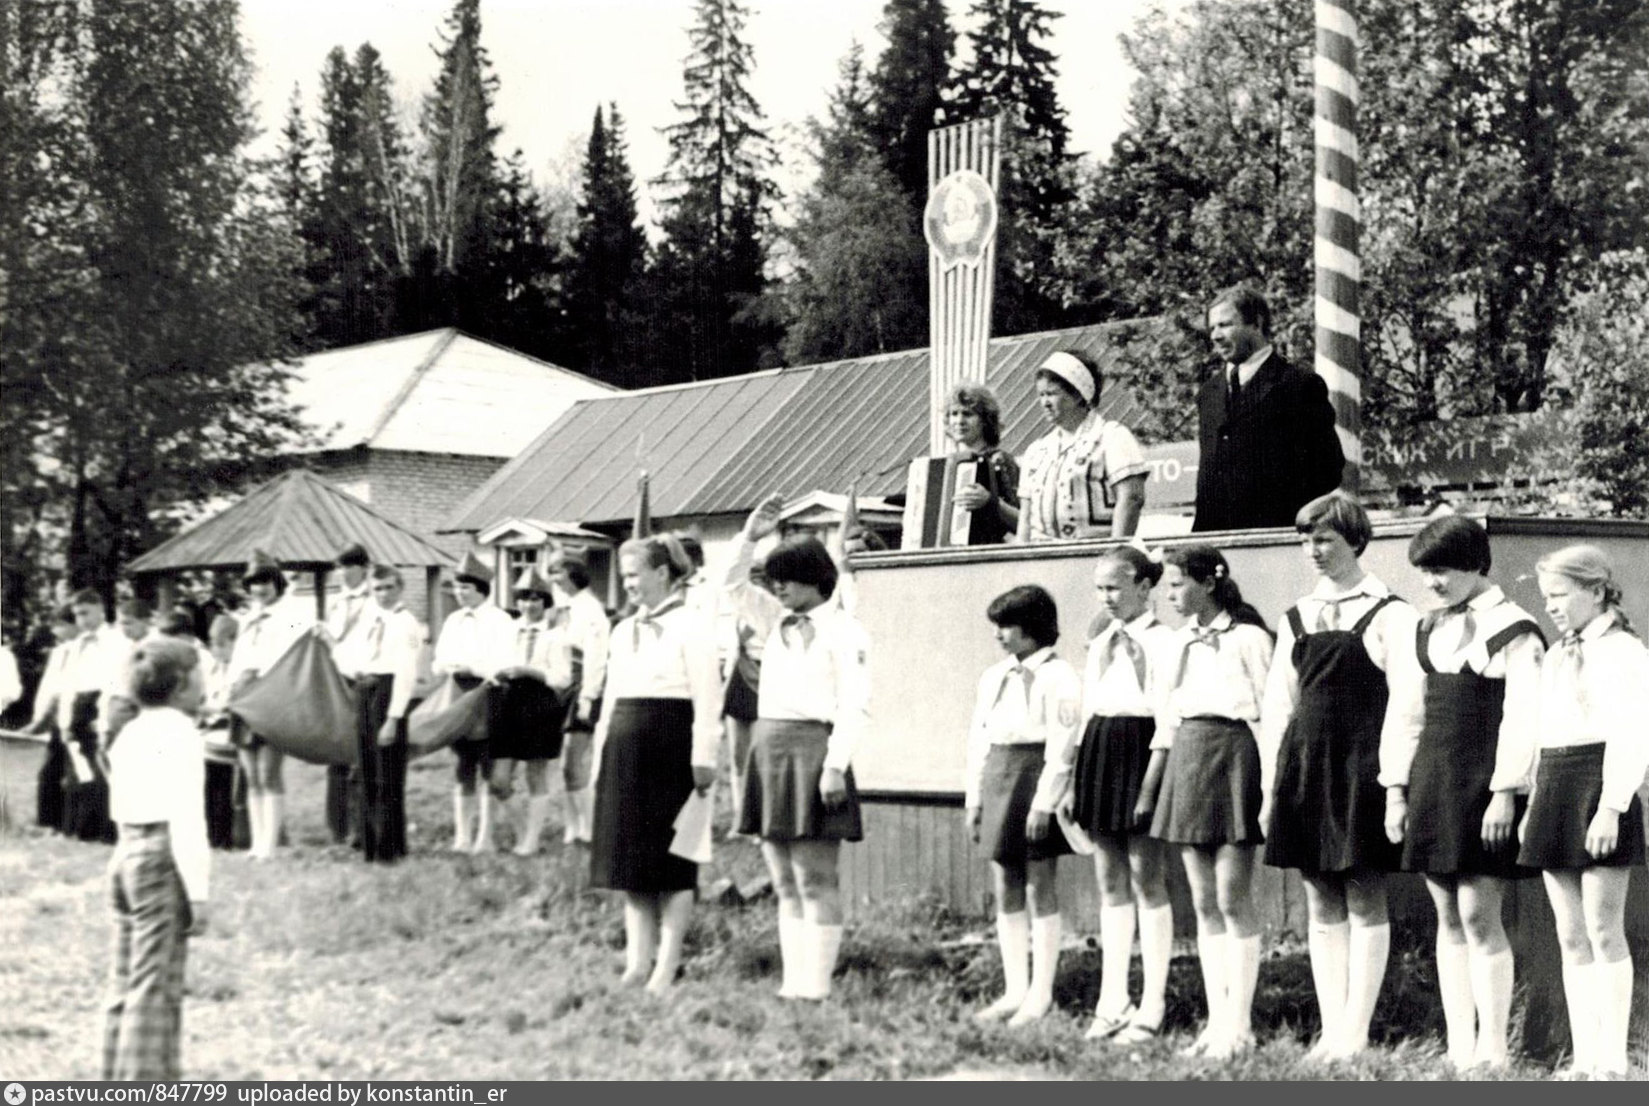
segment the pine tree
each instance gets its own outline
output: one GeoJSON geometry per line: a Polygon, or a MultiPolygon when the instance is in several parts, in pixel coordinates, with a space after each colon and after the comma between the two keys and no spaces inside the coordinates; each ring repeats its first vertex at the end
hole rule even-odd
{"type": "Polygon", "coordinates": [[[862,51],[856,42],[839,67],[839,81],[830,98],[825,122],[809,122],[818,176],[799,200],[797,222],[790,234],[797,256],[796,276],[784,292],[789,324],[784,349],[791,363],[861,356],[924,344],[926,325],[926,252],[911,204],[880,156],[871,96],[864,73],[862,51]]]}
{"type": "Polygon", "coordinates": [[[485,251],[486,205],[499,183],[492,147],[500,129],[489,118],[498,83],[491,71],[489,57],[480,43],[480,0],[457,0],[447,18],[438,55],[442,61],[432,92],[425,97],[420,123],[427,158],[425,188],[427,244],[434,249],[437,270],[455,273],[472,255],[485,251]]]}
{"type": "Polygon", "coordinates": [[[298,84],[294,83],[281,133],[281,142],[277,158],[278,171],[277,191],[289,218],[296,225],[301,225],[308,216],[314,202],[314,174],[310,163],[314,144],[308,133],[303,116],[301,90],[298,84]]]}
{"type": "Polygon", "coordinates": [[[1058,240],[1075,192],[1067,152],[1069,132],[1055,86],[1055,56],[1044,44],[1051,34],[1050,23],[1060,16],[1032,0],[975,0],[969,16],[977,25],[968,34],[973,56],[957,74],[951,101],[957,122],[1000,114],[1005,117],[996,254],[994,329],[1001,334],[1045,329],[1061,322],[1058,240]]]}
{"type": "Polygon", "coordinates": [[[526,168],[523,154],[518,148],[505,163],[498,193],[490,207],[491,226],[487,238],[490,248],[472,282],[475,287],[471,302],[485,311],[484,316],[460,320],[464,328],[505,345],[548,360],[565,361],[570,353],[562,293],[564,262],[554,242],[541,197],[526,168]]]}
{"type": "Polygon", "coordinates": [[[911,199],[914,211],[919,214],[928,197],[928,132],[945,121],[944,97],[951,80],[950,68],[955,46],[955,33],[950,24],[943,0],[889,0],[883,10],[883,29],[888,42],[869,79],[870,113],[874,140],[896,182],[911,199]]]}
{"type": "Polygon", "coordinates": [[[600,106],[595,111],[582,171],[582,196],[577,209],[577,228],[568,277],[567,299],[577,365],[602,379],[627,382],[634,367],[626,364],[624,336],[632,330],[625,320],[633,313],[646,261],[647,244],[644,231],[637,221],[635,186],[628,159],[622,119],[615,104],[608,105],[605,120],[600,106]]]}
{"type": "Polygon", "coordinates": [[[778,195],[768,175],[777,160],[762,124],[763,114],[747,87],[754,54],[742,37],[749,10],[737,0],[697,0],[695,23],[689,31],[691,50],[684,69],[684,101],[676,105],[684,118],[665,129],[671,153],[660,183],[669,191],[662,203],[664,238],[650,287],[667,298],[655,307],[663,341],[653,347],[670,360],[655,362],[652,371],[674,379],[702,379],[746,372],[757,367],[764,342],[772,339],[758,326],[739,321],[739,314],[758,300],[764,288],[765,239],[769,208],[778,195]]]}

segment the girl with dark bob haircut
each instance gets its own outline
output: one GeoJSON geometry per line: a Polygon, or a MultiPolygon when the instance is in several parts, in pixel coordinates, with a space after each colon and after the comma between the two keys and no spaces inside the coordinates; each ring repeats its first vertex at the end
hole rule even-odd
{"type": "Polygon", "coordinates": [[[1306,535],[1319,528],[1326,528],[1339,534],[1359,557],[1366,549],[1372,538],[1372,527],[1367,511],[1353,498],[1338,489],[1313,499],[1300,508],[1295,518],[1295,530],[1306,535]]]}
{"type": "Polygon", "coordinates": [[[1411,565],[1423,569],[1451,569],[1462,572],[1486,575],[1493,567],[1488,534],[1480,524],[1459,516],[1447,516],[1432,521],[1413,538],[1407,554],[1411,565]]]}
{"type": "Polygon", "coordinates": [[[838,571],[827,549],[818,539],[811,537],[792,537],[784,540],[769,553],[764,563],[765,573],[771,584],[788,583],[816,587],[825,599],[832,598],[838,579],[838,571]]]}
{"type": "MultiPolygon", "coordinates": [[[[1057,643],[1059,636],[1057,607],[1051,595],[1038,585],[1021,585],[1004,592],[993,600],[987,610],[987,618],[998,627],[1017,626],[1040,647],[1045,648],[1057,643]]],[[[773,572],[769,560],[769,576],[773,572]]]]}

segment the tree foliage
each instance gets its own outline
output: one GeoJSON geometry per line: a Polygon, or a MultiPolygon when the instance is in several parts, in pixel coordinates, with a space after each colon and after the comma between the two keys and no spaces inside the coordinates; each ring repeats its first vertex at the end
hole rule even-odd
{"type": "Polygon", "coordinates": [[[872,141],[898,186],[906,193],[918,217],[926,201],[928,188],[928,132],[945,122],[945,96],[950,86],[955,37],[943,0],[889,0],[883,10],[883,30],[888,43],[868,78],[868,123],[872,141]]]}
{"type": "Polygon", "coordinates": [[[661,202],[663,238],[650,284],[660,336],[653,373],[663,379],[704,379],[746,372],[757,367],[774,338],[748,313],[763,293],[770,207],[779,197],[771,175],[777,159],[764,126],[763,113],[747,87],[755,59],[744,34],[749,9],[737,0],[696,0],[694,25],[689,29],[690,52],[684,67],[684,99],[676,104],[682,118],[664,130],[671,151],[660,185],[667,191],[661,202]]]}
{"type": "Polygon", "coordinates": [[[121,565],[164,535],[170,523],[161,509],[218,491],[291,434],[297,424],[283,402],[281,362],[296,334],[293,229],[243,150],[251,134],[247,63],[235,22],[235,5],[224,0],[129,5],[74,3],[4,6],[7,104],[0,140],[6,167],[3,350],[7,456],[3,477],[8,601],[27,594],[27,576],[61,548],[70,582],[111,593],[121,565]]]}
{"type": "Polygon", "coordinates": [[[926,340],[926,248],[907,194],[881,158],[872,98],[866,86],[861,47],[856,44],[841,63],[839,83],[831,95],[825,121],[811,120],[809,128],[817,170],[813,184],[798,198],[796,222],[790,234],[796,253],[796,272],[785,291],[788,324],[784,349],[792,363],[840,359],[918,346],[926,340]]]}
{"type": "Polygon", "coordinates": [[[640,351],[633,339],[634,319],[647,262],[647,236],[638,221],[634,176],[629,164],[623,121],[616,104],[609,104],[604,117],[599,106],[595,112],[582,168],[582,194],[577,207],[577,229],[572,244],[567,291],[568,310],[574,332],[575,365],[602,378],[624,382],[640,351]]]}
{"type": "Polygon", "coordinates": [[[969,12],[975,27],[967,34],[973,55],[955,74],[950,109],[958,122],[1001,114],[1004,118],[993,318],[996,333],[1022,333],[1059,325],[1063,312],[1057,263],[1059,242],[1074,193],[1074,168],[1068,156],[1069,129],[1056,91],[1056,58],[1047,45],[1056,14],[1032,0],[975,0],[969,12]]]}

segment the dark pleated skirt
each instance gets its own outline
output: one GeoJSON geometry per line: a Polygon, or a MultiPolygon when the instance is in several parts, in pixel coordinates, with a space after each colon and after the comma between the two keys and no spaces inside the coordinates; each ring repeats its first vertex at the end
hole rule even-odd
{"type": "Polygon", "coordinates": [[[861,841],[863,837],[860,803],[851,767],[845,772],[847,795],[845,803],[836,810],[827,810],[818,794],[831,727],[823,722],[759,719],[753,725],[752,742],[746,769],[739,831],[777,842],[812,840],[861,841]]]}
{"type": "MultiPolygon", "coordinates": [[[[1493,797],[1490,789],[1499,731],[1499,711],[1486,713],[1477,709],[1471,683],[1460,679],[1440,679],[1434,675],[1427,679],[1425,721],[1410,772],[1407,828],[1402,848],[1402,870],[1437,875],[1488,875],[1503,878],[1521,878],[1535,874],[1532,869],[1518,867],[1516,836],[1493,852],[1483,847],[1481,822],[1493,797]]],[[[1517,817],[1521,817],[1525,800],[1518,798],[1517,817]]]]}
{"type": "Polygon", "coordinates": [[[1155,733],[1155,719],[1148,717],[1096,717],[1089,720],[1080,744],[1073,779],[1075,794],[1074,811],[1076,823],[1091,835],[1117,836],[1140,832],[1134,825],[1134,811],[1150,757],[1150,743],[1155,733]]]}
{"type": "Polygon", "coordinates": [[[65,777],[71,770],[67,750],[54,724],[44,759],[37,777],[36,790],[36,825],[56,831],[63,831],[65,816],[65,777]]]}
{"type": "Polygon", "coordinates": [[[234,793],[237,765],[209,759],[205,763],[204,801],[208,842],[211,847],[221,849],[232,849],[234,845],[234,793]]]}
{"type": "Polygon", "coordinates": [[[1073,852],[1056,819],[1050,817],[1048,834],[1039,843],[1027,840],[1025,829],[1044,761],[1044,748],[1041,744],[995,745],[991,746],[985,762],[981,790],[981,822],[979,847],[982,854],[995,862],[1011,866],[1021,866],[1027,861],[1048,859],[1073,852]]]}
{"type": "Polygon", "coordinates": [[[1258,747],[1248,723],[1226,718],[1192,718],[1182,721],[1168,755],[1149,835],[1174,844],[1205,846],[1257,845],[1264,839],[1258,819],[1262,793],[1258,747]]]}
{"type": "Polygon", "coordinates": [[[1333,874],[1358,871],[1393,872],[1400,867],[1401,848],[1391,843],[1385,833],[1385,791],[1377,779],[1380,718],[1344,717],[1344,708],[1323,695],[1303,698],[1287,726],[1278,755],[1273,810],[1263,858],[1267,865],[1316,874],[1333,874]]]}
{"type": "Polygon", "coordinates": [[[1599,866],[1619,867],[1645,864],[1646,851],[1641,802],[1635,794],[1619,821],[1619,841],[1613,854],[1600,860],[1592,858],[1584,845],[1587,829],[1598,808],[1602,790],[1602,772],[1605,742],[1540,750],[1534,792],[1529,801],[1528,816],[1516,862],[1534,869],[1572,869],[1599,866]]]}
{"type": "Polygon", "coordinates": [[[640,893],[670,892],[696,889],[698,865],[668,852],[674,833],[673,824],[693,788],[691,761],[693,709],[688,699],[621,699],[616,702],[602,750],[594,804],[591,850],[592,884],[597,887],[640,893]]]}
{"type": "Polygon", "coordinates": [[[747,722],[753,722],[757,719],[758,690],[745,675],[740,664],[734,664],[725,689],[723,703],[723,715],[747,722]]]}
{"type": "Polygon", "coordinates": [[[95,730],[99,692],[78,692],[73,702],[71,727],[68,739],[74,741],[92,766],[92,780],[80,783],[71,765],[65,766],[64,831],[81,840],[114,843],[117,836],[115,826],[109,815],[109,793],[107,781],[97,761],[98,740],[95,730]]]}
{"type": "Polygon", "coordinates": [[[502,679],[490,694],[488,726],[492,758],[516,760],[549,760],[561,755],[566,707],[551,688],[538,679],[502,679]]]}

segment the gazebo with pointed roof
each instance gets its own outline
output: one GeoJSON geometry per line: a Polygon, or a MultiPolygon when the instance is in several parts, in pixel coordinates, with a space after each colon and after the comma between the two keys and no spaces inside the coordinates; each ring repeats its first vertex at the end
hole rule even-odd
{"type": "Polygon", "coordinates": [[[366,547],[374,563],[425,569],[427,598],[433,603],[439,569],[452,561],[449,554],[308,469],[292,469],[258,486],[236,503],[140,555],[126,567],[132,577],[156,577],[161,606],[170,606],[173,579],[184,571],[234,569],[249,562],[254,547],[268,553],[286,569],[314,574],[318,607],[322,603],[326,578],[340,549],[355,541],[366,547]]]}

